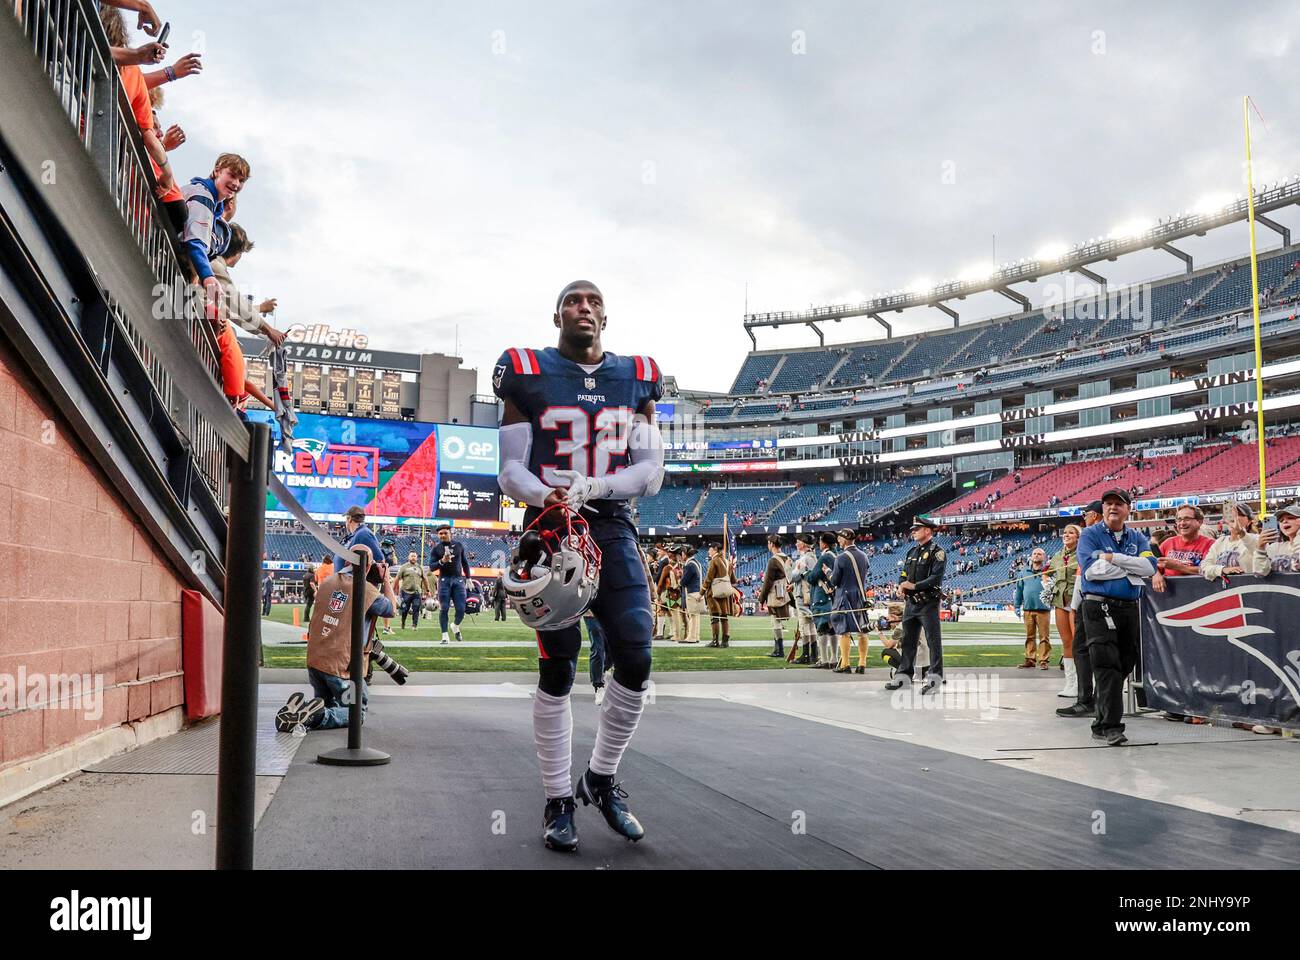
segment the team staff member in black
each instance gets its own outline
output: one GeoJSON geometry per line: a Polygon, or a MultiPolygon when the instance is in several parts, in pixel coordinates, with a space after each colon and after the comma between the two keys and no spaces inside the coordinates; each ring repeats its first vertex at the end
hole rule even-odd
{"type": "Polygon", "coordinates": [[[915,545],[909,550],[904,565],[905,577],[898,587],[906,598],[902,627],[902,657],[894,677],[885,684],[885,689],[899,689],[912,681],[920,633],[923,629],[930,652],[930,667],[921,688],[921,694],[932,692],[942,681],[943,668],[940,612],[941,586],[946,569],[946,553],[932,541],[937,524],[927,518],[916,518],[910,528],[915,545]]]}
{"type": "Polygon", "coordinates": [[[313,565],[308,564],[302,579],[302,588],[305,607],[303,617],[304,624],[310,623],[316,592],[316,583],[313,565]]]}
{"type": "Polygon", "coordinates": [[[1104,521],[1086,529],[1078,541],[1077,554],[1079,559],[1083,614],[1096,690],[1097,712],[1092,727],[1092,738],[1117,747],[1127,742],[1123,720],[1123,682],[1139,661],[1139,603],[1144,579],[1150,579],[1158,570],[1148,539],[1143,533],[1126,525],[1132,500],[1126,490],[1115,488],[1102,495],[1104,521]]]}
{"type": "MultiPolygon", "coordinates": [[[[1076,575],[1074,590],[1070,603],[1074,620],[1074,633],[1072,650],[1077,680],[1077,703],[1056,710],[1056,715],[1069,718],[1093,718],[1096,714],[1093,671],[1082,610],[1082,578],[1076,575]]],[[[1099,499],[1090,503],[1084,512],[1082,525],[1084,530],[1102,521],[1103,504],[1099,499]]],[[[1076,543],[1076,563],[1078,558],[1076,543]]]]}
{"type": "Polygon", "coordinates": [[[438,596],[440,607],[441,644],[448,644],[448,619],[451,606],[455,607],[454,633],[457,641],[463,640],[460,627],[465,614],[466,604],[465,580],[471,573],[463,544],[452,539],[451,526],[442,526],[437,529],[438,542],[433,545],[430,556],[430,565],[438,574],[438,596]]]}

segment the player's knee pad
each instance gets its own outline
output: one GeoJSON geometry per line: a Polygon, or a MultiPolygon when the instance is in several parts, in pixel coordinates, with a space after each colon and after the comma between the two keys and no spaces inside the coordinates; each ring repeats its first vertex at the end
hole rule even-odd
{"type": "Polygon", "coordinates": [[[577,657],[551,657],[539,660],[539,689],[551,696],[560,697],[568,695],[572,687],[576,673],[577,657]]]}
{"type": "Polygon", "coordinates": [[[636,691],[644,690],[649,679],[652,661],[651,651],[649,647],[642,648],[638,647],[621,652],[614,667],[614,678],[620,685],[629,690],[636,691]]]}

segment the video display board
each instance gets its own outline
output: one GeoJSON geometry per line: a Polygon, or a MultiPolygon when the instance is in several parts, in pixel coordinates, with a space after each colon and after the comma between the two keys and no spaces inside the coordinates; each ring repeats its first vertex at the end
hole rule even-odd
{"type": "MultiPolygon", "coordinates": [[[[419,524],[437,520],[468,526],[495,527],[501,524],[501,497],[496,483],[499,466],[498,430],[491,428],[417,422],[352,418],[300,413],[290,453],[279,445],[279,429],[270,411],[248,411],[249,419],[270,423],[277,442],[272,470],[315,519],[341,520],[345,511],[353,504],[363,506],[369,519],[376,523],[419,524]]],[[[273,496],[268,495],[267,516],[273,519],[290,518],[273,496]]]]}

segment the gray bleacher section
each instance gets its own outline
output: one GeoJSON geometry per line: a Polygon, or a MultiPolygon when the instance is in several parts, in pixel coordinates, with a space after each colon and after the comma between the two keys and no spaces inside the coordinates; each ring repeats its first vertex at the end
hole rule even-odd
{"type": "Polygon", "coordinates": [[[737,375],[730,392],[734,394],[753,394],[756,390],[756,384],[759,379],[769,377],[782,357],[781,352],[772,354],[749,354],[737,375]]]}
{"type": "MultiPolygon", "coordinates": [[[[778,392],[808,390],[810,374],[824,376],[835,369],[830,386],[848,387],[886,376],[890,382],[981,368],[997,357],[999,363],[1043,356],[1042,366],[1029,363],[1014,370],[990,370],[987,381],[994,383],[1022,378],[1047,367],[1070,371],[1106,360],[1097,347],[1108,347],[1108,341],[1193,324],[1237,310],[1249,310],[1251,285],[1249,263],[1236,264],[1191,277],[1177,276],[1114,294],[1120,310],[1083,302],[1065,316],[1058,306],[989,324],[929,332],[916,336],[792,353],[778,376],[778,392]],[[1051,355],[1068,349],[1073,337],[1080,352],[1066,358],[1057,367],[1051,355]],[[845,349],[851,350],[846,360],[836,369],[845,349]],[[1106,320],[1107,308],[1116,315],[1106,320]]],[[[1261,256],[1259,263],[1260,291],[1292,296],[1300,253],[1292,249],[1261,256]]],[[[781,354],[750,355],[737,379],[740,393],[753,392],[746,379],[752,370],[775,369],[781,354]]],[[[1184,346],[1225,334],[1202,330],[1186,339],[1158,339],[1152,346],[1184,346]]],[[[735,415],[744,421],[777,413],[778,406],[743,406],[735,415]]],[[[805,402],[802,410],[830,409],[844,404],[839,397],[805,402]]],[[[709,420],[732,418],[732,405],[726,401],[706,414],[709,420]]]]}
{"type": "Polygon", "coordinates": [[[895,362],[913,343],[913,338],[905,338],[866,344],[854,348],[842,367],[836,373],[833,379],[837,385],[855,385],[879,378],[889,366],[895,362]]]}
{"type": "Polygon", "coordinates": [[[697,486],[675,486],[665,485],[655,496],[638,498],[633,504],[638,526],[667,526],[679,524],[678,514],[691,510],[700,497],[701,488],[697,486]]]}
{"type": "MultiPolygon", "coordinates": [[[[1249,309],[1251,301],[1252,280],[1249,265],[1241,265],[1231,272],[1205,294],[1203,298],[1190,309],[1183,320],[1192,320],[1237,308],[1249,309]]],[[[1261,292],[1280,285],[1297,259],[1297,254],[1293,251],[1288,253],[1260,259],[1258,284],[1261,292]]]]}
{"type": "Polygon", "coordinates": [[[788,354],[785,363],[771,384],[770,392],[802,392],[817,388],[829,374],[831,370],[842,359],[842,354],[836,350],[816,350],[814,351],[793,351],[788,354]]]}

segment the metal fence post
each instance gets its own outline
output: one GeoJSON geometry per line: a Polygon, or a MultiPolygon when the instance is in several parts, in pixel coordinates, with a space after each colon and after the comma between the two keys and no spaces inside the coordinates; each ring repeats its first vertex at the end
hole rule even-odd
{"type": "Polygon", "coordinates": [[[226,578],[218,784],[216,866],[220,870],[252,869],[254,862],[254,835],[256,763],[256,732],[260,649],[261,585],[265,510],[271,434],[268,424],[249,423],[249,459],[245,461],[229,451],[230,501],[226,556],[226,578]]]}

